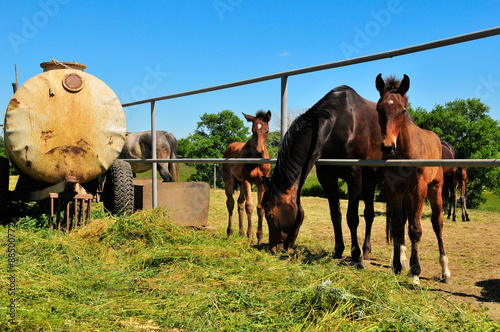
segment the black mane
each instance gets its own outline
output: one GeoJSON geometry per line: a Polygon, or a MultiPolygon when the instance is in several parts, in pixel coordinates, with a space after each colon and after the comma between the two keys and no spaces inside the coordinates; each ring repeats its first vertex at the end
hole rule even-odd
{"type": "MultiPolygon", "coordinates": [[[[392,74],[391,75],[385,78],[384,81],[386,88],[390,93],[396,93],[396,92],[399,88],[400,87],[401,79],[397,78],[396,75],[392,74]]],[[[405,98],[408,103],[408,96],[406,93],[405,98]]]]}
{"type": "Polygon", "coordinates": [[[347,86],[339,86],[331,91],[307,111],[295,119],[292,123],[284,137],[279,149],[278,154],[277,163],[271,178],[274,189],[277,193],[282,193],[291,187],[296,180],[301,176],[305,179],[306,174],[300,174],[305,170],[306,165],[311,157],[313,150],[316,146],[319,122],[320,119],[328,119],[332,116],[328,110],[336,104],[335,98],[344,98],[346,91],[355,91],[347,86]]]}
{"type": "Polygon", "coordinates": [[[261,109],[262,110],[259,110],[257,111],[255,116],[256,118],[260,118],[262,119],[267,115],[267,111],[265,111],[261,109]]]}

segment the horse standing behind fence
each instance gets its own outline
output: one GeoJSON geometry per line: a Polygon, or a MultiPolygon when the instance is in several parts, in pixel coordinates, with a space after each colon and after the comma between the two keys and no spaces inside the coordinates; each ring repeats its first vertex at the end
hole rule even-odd
{"type": "MultiPolygon", "coordinates": [[[[418,284],[421,270],[418,257],[419,245],[422,235],[421,216],[426,196],[430,203],[432,211],[431,221],[437,237],[443,276],[445,283],[452,283],[451,274],[448,267],[448,261],[444,248],[442,236],[443,229],[442,202],[443,167],[418,167],[385,167],[384,172],[388,202],[390,210],[387,228],[388,240],[392,239],[394,243],[393,270],[398,274],[404,268],[408,268],[405,254],[405,223],[408,218],[409,230],[409,236],[412,243],[410,262],[410,273],[414,282],[418,284]]],[[[376,79],[376,87],[380,94],[380,98],[377,104],[377,108],[383,139],[381,147],[385,158],[422,159],[442,159],[442,148],[441,141],[435,133],[420,128],[411,121],[406,110],[407,106],[406,92],[409,88],[409,78],[405,75],[401,82],[392,76],[384,81],[380,73],[376,79]]]]}
{"type": "Polygon", "coordinates": [[[460,201],[462,212],[462,221],[470,221],[467,208],[466,205],[466,187],[468,179],[466,168],[458,167],[455,171],[456,176],[457,180],[457,185],[456,189],[458,189],[460,193],[460,201]]]}
{"type": "MultiPolygon", "coordinates": [[[[308,174],[318,159],[382,159],[381,144],[382,138],[379,126],[375,125],[378,121],[375,102],[366,100],[348,86],[339,86],[328,93],[312,107],[293,122],[284,137],[279,150],[276,167],[270,180],[265,177],[265,191],[263,203],[269,228],[269,247],[271,251],[283,249],[287,250],[293,247],[305,215],[300,200],[300,192],[308,174]]],[[[335,258],[341,258],[344,250],[344,246],[338,182],[339,178],[347,182],[349,202],[348,200],[347,221],[351,235],[351,264],[361,268],[361,250],[358,243],[357,230],[359,224],[358,207],[361,196],[365,203],[364,217],[366,222],[365,240],[363,246],[363,260],[369,265],[371,248],[371,230],[374,217],[374,197],[375,187],[382,179],[382,172],[371,167],[316,165],[318,179],[328,198],[331,218],[335,235],[335,258]]]]}
{"type": "MultiPolygon", "coordinates": [[[[456,190],[458,183],[455,171],[456,171],[456,167],[445,166],[443,169],[443,173],[444,179],[442,192],[443,200],[443,211],[449,220],[452,213],[452,205],[453,207],[453,221],[457,220],[456,219],[455,207],[456,205],[456,190]]],[[[455,151],[451,145],[445,141],[441,141],[442,147],[442,159],[455,159],[455,151]]]]}
{"type": "MultiPolygon", "coordinates": [[[[176,138],[170,133],[164,131],[156,130],[156,158],[152,158],[152,140],[150,131],[146,131],[131,133],[127,133],[125,144],[119,157],[119,159],[177,159],[178,144],[176,138]]],[[[162,163],[157,163],[158,170],[164,182],[179,182],[179,167],[177,163],[160,162],[162,163]]],[[[152,169],[152,163],[134,162],[130,163],[134,174],[148,171],[152,169]]]]}
{"type": "MultiPolygon", "coordinates": [[[[232,236],[232,215],[234,207],[234,202],[233,193],[237,186],[240,185],[240,194],[238,200],[239,226],[239,232],[241,236],[245,236],[243,221],[244,217],[244,212],[246,209],[248,227],[247,234],[251,244],[253,244],[252,213],[254,206],[251,194],[251,187],[253,184],[257,186],[258,194],[258,203],[257,207],[258,219],[258,228],[257,233],[258,245],[262,244],[264,210],[262,206],[262,200],[264,189],[262,182],[262,176],[268,176],[270,169],[270,164],[250,164],[239,163],[235,164],[222,164],[222,175],[225,185],[225,191],[227,198],[226,204],[229,215],[227,232],[228,236],[232,236]]],[[[250,140],[246,142],[235,142],[230,144],[222,157],[226,158],[270,158],[266,148],[266,142],[269,129],[269,122],[271,118],[271,112],[258,111],[255,116],[243,114],[245,118],[248,122],[252,122],[252,136],[250,140]]]]}

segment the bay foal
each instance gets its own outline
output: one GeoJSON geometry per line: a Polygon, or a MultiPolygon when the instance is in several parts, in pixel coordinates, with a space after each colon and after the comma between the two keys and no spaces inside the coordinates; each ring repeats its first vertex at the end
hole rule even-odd
{"type": "MultiPolygon", "coordinates": [[[[408,218],[409,234],[412,245],[410,263],[410,274],[414,282],[418,284],[421,270],[418,255],[420,242],[422,234],[421,217],[425,199],[429,200],[432,211],[431,221],[438,241],[443,280],[450,285],[452,281],[444,248],[442,236],[443,229],[442,204],[443,167],[389,167],[383,168],[390,214],[388,221],[388,239],[392,238],[394,245],[393,268],[394,272],[399,273],[406,263],[404,234],[406,221],[408,218]]],[[[435,133],[420,128],[416,126],[407,112],[407,100],[406,93],[409,88],[409,78],[405,75],[401,82],[392,76],[384,81],[379,73],[376,79],[376,87],[380,94],[380,98],[377,104],[377,110],[379,117],[379,122],[383,138],[381,148],[385,158],[416,159],[442,159],[442,148],[441,141],[435,133]]]]}
{"type": "MultiPolygon", "coordinates": [[[[245,236],[244,227],[244,213],[246,210],[248,227],[247,234],[250,244],[253,244],[253,239],[252,216],[254,205],[251,194],[251,186],[256,184],[258,192],[258,202],[257,206],[258,222],[257,237],[259,246],[263,241],[263,224],[264,210],[262,206],[262,199],[264,192],[264,187],[262,181],[263,176],[268,177],[270,170],[270,164],[257,164],[235,163],[235,164],[222,164],[222,175],[225,186],[225,191],[227,198],[226,204],[229,215],[227,231],[228,236],[232,236],[232,217],[234,206],[234,202],[233,193],[237,186],[240,185],[240,194],[238,200],[239,228],[239,232],[241,236],[245,236]]],[[[252,122],[252,136],[250,140],[246,142],[235,142],[230,144],[227,148],[224,154],[223,158],[264,158],[268,159],[269,155],[266,148],[266,142],[269,129],[269,122],[271,119],[271,112],[258,111],[255,117],[251,115],[243,114],[245,118],[248,122],[252,122]]]]}

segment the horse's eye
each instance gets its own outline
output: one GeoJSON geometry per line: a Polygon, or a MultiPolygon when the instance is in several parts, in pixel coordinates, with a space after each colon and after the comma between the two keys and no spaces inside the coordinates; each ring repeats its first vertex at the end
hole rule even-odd
{"type": "Polygon", "coordinates": [[[274,218],[274,214],[270,213],[268,214],[266,214],[265,217],[267,220],[273,220],[274,218]]]}

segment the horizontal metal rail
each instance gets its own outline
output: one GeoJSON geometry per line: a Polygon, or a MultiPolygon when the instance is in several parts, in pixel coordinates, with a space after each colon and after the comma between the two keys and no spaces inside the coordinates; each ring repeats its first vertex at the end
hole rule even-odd
{"type": "Polygon", "coordinates": [[[151,102],[182,97],[192,95],[245,85],[296,75],[340,67],[394,57],[437,48],[461,43],[497,35],[500,35],[500,27],[488,29],[466,34],[412,46],[355,58],[338,61],[325,64],[302,68],[263,76],[210,87],[173,94],[152,98],[122,104],[123,107],[127,107],[151,102]]]}
{"type": "MultiPolygon", "coordinates": [[[[388,167],[406,167],[423,166],[434,167],[438,166],[461,167],[500,167],[500,159],[401,159],[379,160],[351,159],[319,159],[315,165],[350,166],[388,167]]],[[[241,163],[264,164],[262,163],[276,164],[277,159],[249,158],[210,158],[188,159],[179,158],[175,159],[121,159],[128,162],[157,163],[214,163],[218,164],[241,163]]]]}

